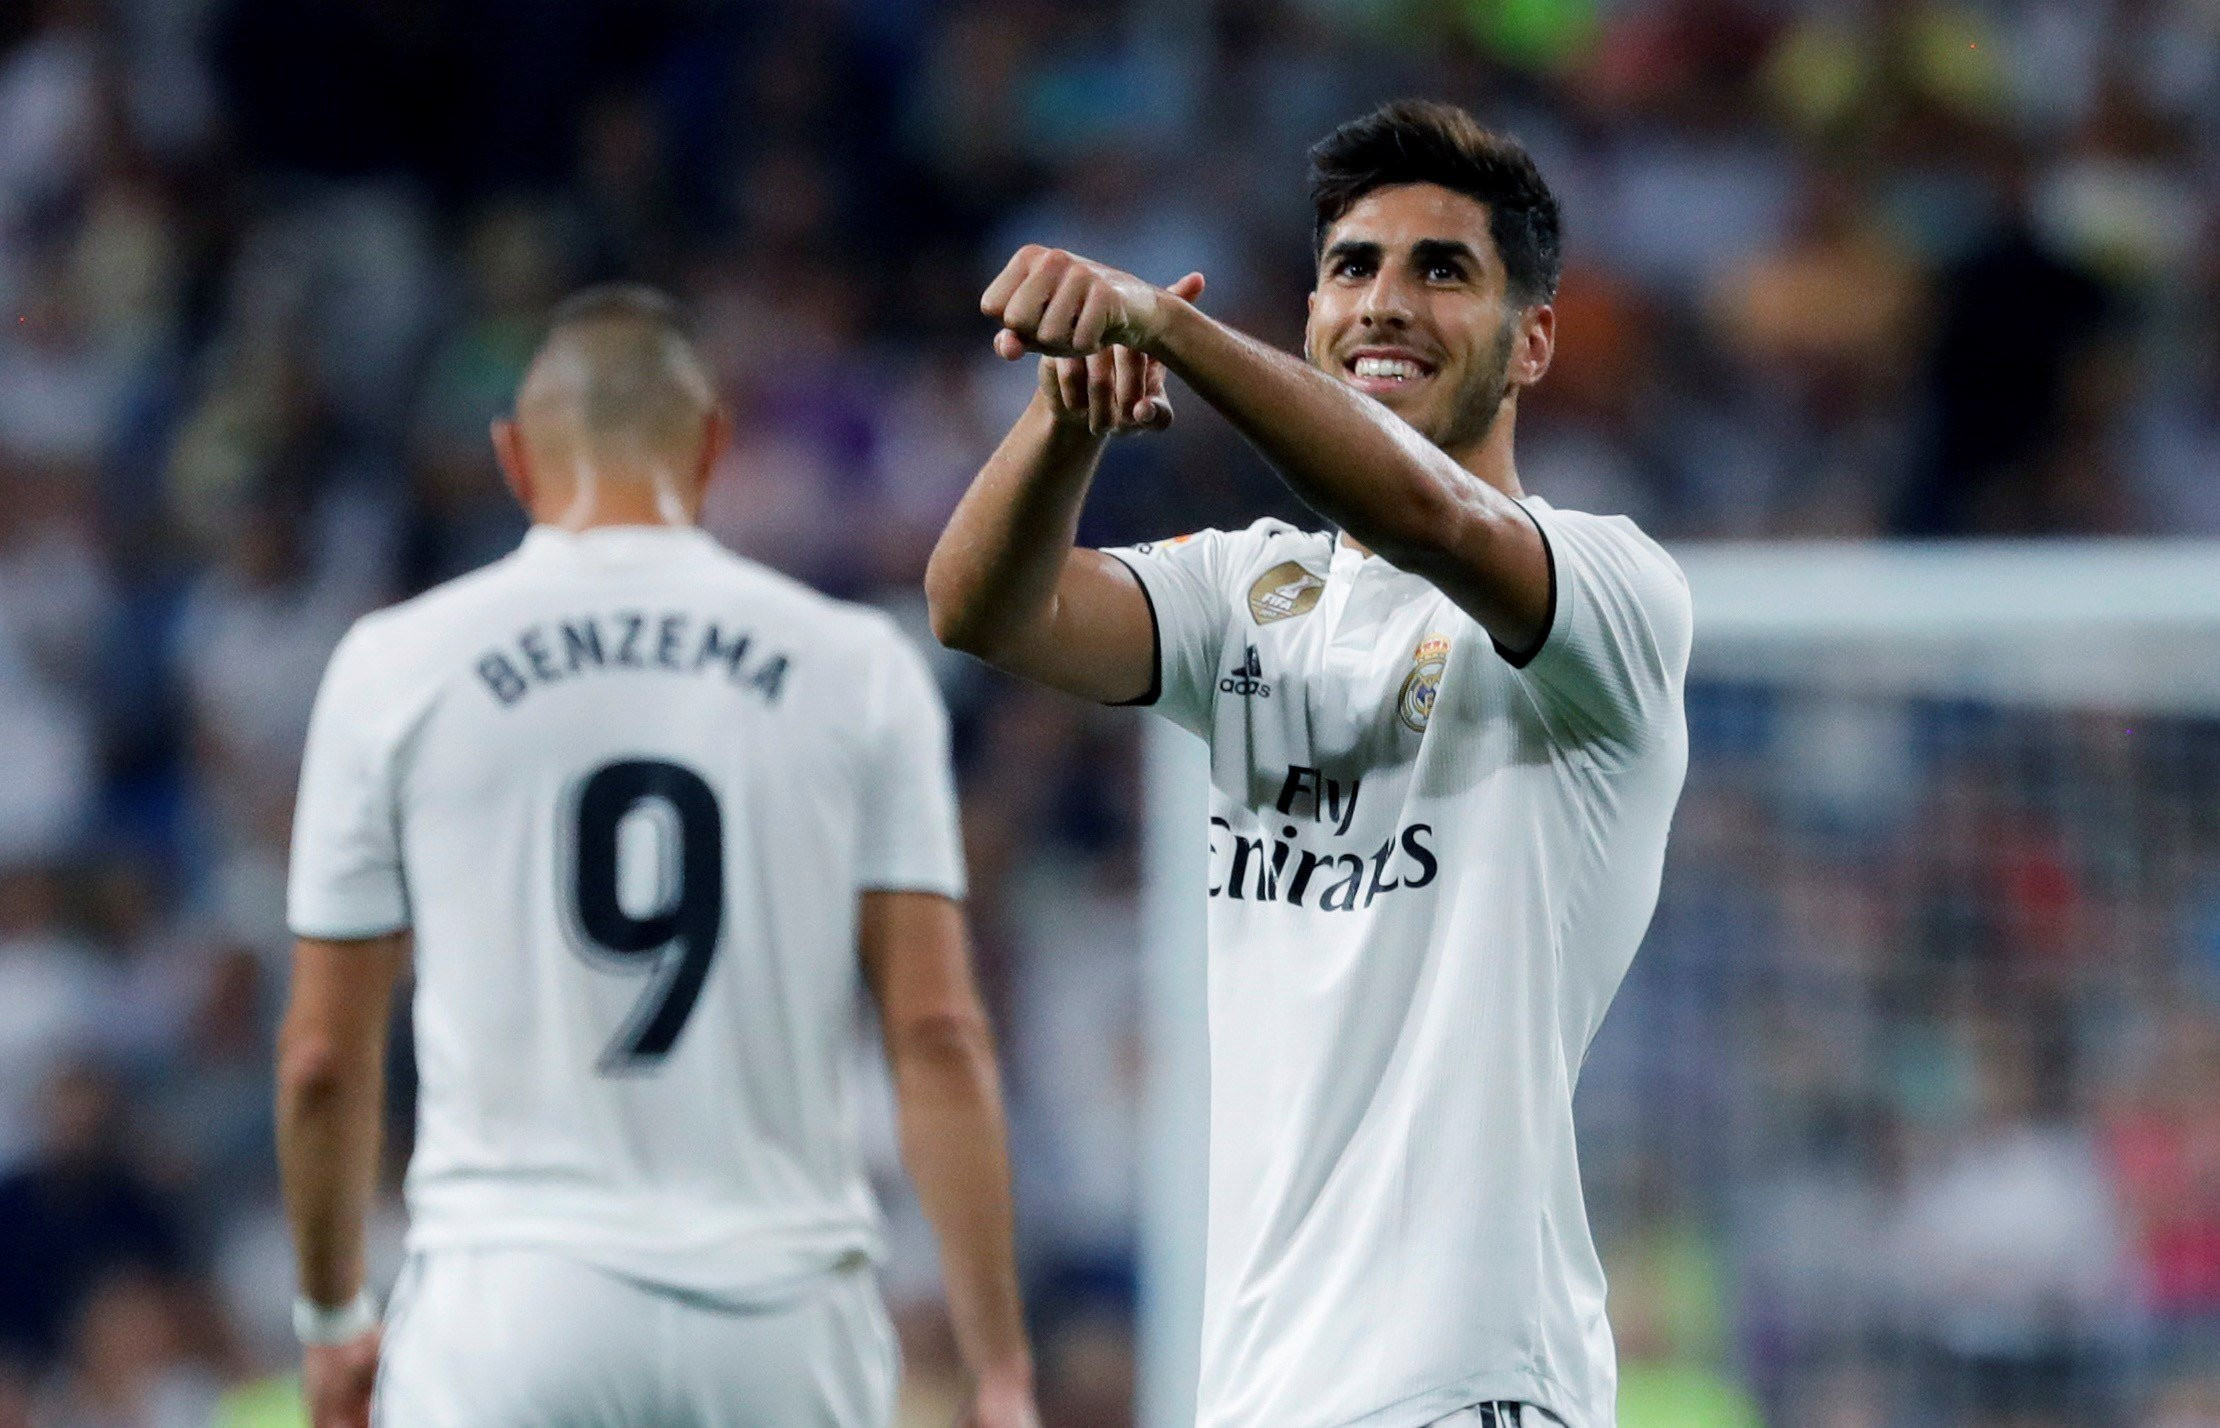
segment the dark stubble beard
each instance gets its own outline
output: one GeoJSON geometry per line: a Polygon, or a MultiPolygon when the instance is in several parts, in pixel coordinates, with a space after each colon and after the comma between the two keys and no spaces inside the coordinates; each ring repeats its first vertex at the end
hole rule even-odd
{"type": "Polygon", "coordinates": [[[1424,433],[1438,446],[1451,453],[1467,450],[1483,441],[1492,429],[1510,389],[1508,372],[1516,336],[1517,314],[1506,314],[1486,361],[1472,369],[1452,397],[1443,431],[1424,433]]]}

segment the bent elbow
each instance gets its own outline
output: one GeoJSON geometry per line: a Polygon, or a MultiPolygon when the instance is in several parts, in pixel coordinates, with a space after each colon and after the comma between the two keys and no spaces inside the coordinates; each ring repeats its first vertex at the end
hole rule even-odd
{"type": "Polygon", "coordinates": [[[937,642],[947,649],[974,657],[990,664],[999,664],[1000,644],[988,637],[979,620],[964,618],[954,611],[935,608],[929,612],[930,625],[937,642]]]}
{"type": "Polygon", "coordinates": [[[972,601],[960,599],[945,591],[937,592],[928,574],[927,591],[928,621],[936,641],[946,649],[965,654],[1001,668],[1009,643],[995,628],[995,623],[972,601]]]}
{"type": "Polygon", "coordinates": [[[977,620],[954,586],[954,579],[945,571],[936,549],[934,559],[928,564],[924,584],[929,625],[934,637],[944,648],[977,656],[981,642],[977,620]]]}
{"type": "Polygon", "coordinates": [[[964,653],[976,653],[977,638],[971,622],[965,620],[953,601],[936,597],[929,582],[927,588],[928,621],[934,638],[944,648],[964,653]]]}

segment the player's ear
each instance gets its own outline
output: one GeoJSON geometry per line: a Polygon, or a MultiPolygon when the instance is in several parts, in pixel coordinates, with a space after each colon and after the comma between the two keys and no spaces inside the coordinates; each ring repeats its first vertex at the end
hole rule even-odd
{"type": "Polygon", "coordinates": [[[1553,361],[1555,334],[1555,312],[1553,304],[1543,303],[1527,309],[1518,317],[1518,332],[1512,357],[1510,377],[1516,386],[1530,386],[1540,381],[1553,361]]]}
{"type": "Polygon", "coordinates": [[[495,419],[491,424],[490,433],[495,455],[506,485],[528,514],[532,508],[530,475],[520,431],[516,422],[509,419],[495,419]]]}

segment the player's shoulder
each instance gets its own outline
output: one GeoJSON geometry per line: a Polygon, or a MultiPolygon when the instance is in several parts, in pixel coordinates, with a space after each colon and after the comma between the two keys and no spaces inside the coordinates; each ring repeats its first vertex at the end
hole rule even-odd
{"type": "Polygon", "coordinates": [[[1165,560],[1202,559],[1211,562],[1228,575],[1236,574],[1258,559],[1310,561],[1330,559],[1333,538],[1330,532],[1310,531],[1276,518],[1264,517],[1245,527],[1229,529],[1209,528],[1167,539],[1143,542],[1127,548],[1135,556],[1165,560]]]}
{"type": "Polygon", "coordinates": [[[1630,516],[1622,513],[1601,513],[1558,507],[1537,496],[1528,496],[1523,503],[1554,545],[1567,541],[1610,552],[1672,574],[1684,586],[1686,577],[1669,551],[1630,516]]]}
{"type": "Polygon", "coordinates": [[[517,557],[513,554],[358,617],[341,643],[334,659],[359,664],[398,664],[421,659],[452,639],[471,638],[483,632],[479,619],[506,600],[513,585],[517,557]]]}

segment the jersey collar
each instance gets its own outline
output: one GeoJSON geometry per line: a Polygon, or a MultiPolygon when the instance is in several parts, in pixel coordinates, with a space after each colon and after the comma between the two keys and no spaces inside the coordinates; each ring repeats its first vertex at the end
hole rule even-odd
{"type": "Polygon", "coordinates": [[[555,557],[601,564],[622,564],[666,560],[681,551],[715,548],[714,538],[696,526],[621,525],[595,527],[581,532],[539,523],[526,533],[519,552],[527,558],[540,559],[555,557]]]}

